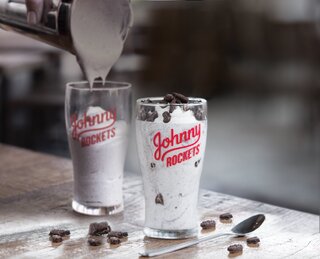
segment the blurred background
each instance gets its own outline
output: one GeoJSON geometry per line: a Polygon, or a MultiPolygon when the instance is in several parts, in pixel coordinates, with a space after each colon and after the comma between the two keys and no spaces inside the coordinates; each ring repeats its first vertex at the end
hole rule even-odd
{"type": "MultiPolygon", "coordinates": [[[[209,102],[209,123],[207,149],[201,186],[208,189],[318,214],[320,193],[320,6],[320,0],[221,0],[199,1],[146,1],[133,1],[135,24],[128,38],[123,55],[111,72],[109,79],[132,82],[134,91],[134,98],[149,96],[160,96],[172,91],[180,92],[190,96],[205,97],[209,102]]],[[[65,157],[69,156],[64,120],[64,100],[65,82],[84,79],[73,55],[12,33],[0,31],[0,142],[65,157]]],[[[135,131],[133,122],[126,166],[127,174],[140,174],[135,142],[135,131]]]]}

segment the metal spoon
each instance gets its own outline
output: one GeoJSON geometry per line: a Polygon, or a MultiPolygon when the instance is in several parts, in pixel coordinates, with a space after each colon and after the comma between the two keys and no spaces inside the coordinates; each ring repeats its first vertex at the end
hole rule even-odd
{"type": "Polygon", "coordinates": [[[160,255],[175,251],[195,245],[202,242],[214,239],[219,237],[231,235],[236,236],[243,236],[246,234],[254,231],[261,226],[265,219],[265,216],[262,214],[258,214],[256,215],[251,217],[239,223],[230,230],[232,231],[213,235],[211,235],[203,237],[193,240],[185,242],[175,245],[164,247],[164,248],[149,250],[139,253],[141,257],[142,256],[147,257],[151,257],[160,255]]]}

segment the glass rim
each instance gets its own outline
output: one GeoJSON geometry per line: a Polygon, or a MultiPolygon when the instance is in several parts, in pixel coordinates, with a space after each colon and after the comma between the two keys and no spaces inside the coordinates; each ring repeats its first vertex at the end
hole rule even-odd
{"type": "Polygon", "coordinates": [[[132,87],[131,83],[116,81],[105,81],[103,85],[102,85],[103,81],[101,80],[96,80],[95,79],[94,84],[97,83],[103,86],[98,88],[93,86],[91,89],[88,81],[82,81],[68,82],[66,85],[67,89],[77,90],[82,91],[98,91],[117,90],[126,90],[131,88],[132,87]],[[116,86],[114,87],[110,87],[106,86],[109,84],[110,85],[116,86]]]}
{"type": "Polygon", "coordinates": [[[196,106],[205,105],[207,104],[207,100],[203,98],[192,97],[188,97],[189,100],[194,101],[199,101],[201,102],[187,103],[176,103],[172,104],[168,103],[148,103],[142,102],[147,100],[149,100],[148,99],[152,101],[159,101],[163,100],[163,97],[143,97],[145,98],[140,98],[136,100],[137,105],[144,106],[150,106],[155,107],[167,105],[178,106],[185,106],[183,105],[192,106],[196,106]]]}

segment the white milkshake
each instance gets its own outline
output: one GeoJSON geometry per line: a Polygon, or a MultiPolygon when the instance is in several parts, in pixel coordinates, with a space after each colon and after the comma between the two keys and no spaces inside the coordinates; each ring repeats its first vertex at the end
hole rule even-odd
{"type": "Polygon", "coordinates": [[[206,142],[207,126],[207,120],[197,120],[192,110],[184,111],[182,106],[177,106],[174,111],[170,114],[171,118],[169,122],[165,123],[162,114],[169,111],[169,106],[165,107],[161,104],[163,108],[158,105],[154,107],[155,111],[159,116],[153,121],[141,120],[138,118],[136,122],[137,142],[139,156],[144,185],[146,211],[145,212],[145,234],[152,237],[173,238],[181,238],[195,235],[198,223],[197,210],[197,206],[199,183],[202,170],[206,142]]]}
{"type": "Polygon", "coordinates": [[[122,211],[123,203],[122,192],[123,170],[127,144],[127,140],[128,126],[126,122],[121,120],[116,121],[116,114],[112,111],[106,111],[99,107],[89,107],[85,114],[75,114],[71,116],[71,126],[68,131],[69,143],[74,169],[74,200],[80,204],[89,207],[114,207],[122,211]]]}

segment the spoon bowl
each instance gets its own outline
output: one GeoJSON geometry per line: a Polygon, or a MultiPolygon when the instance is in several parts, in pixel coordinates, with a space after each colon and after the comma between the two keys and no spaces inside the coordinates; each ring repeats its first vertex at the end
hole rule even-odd
{"type": "Polygon", "coordinates": [[[232,232],[239,235],[244,235],[246,234],[254,231],[261,226],[265,219],[265,215],[261,214],[258,214],[251,217],[250,217],[239,223],[231,229],[232,232]]]}

